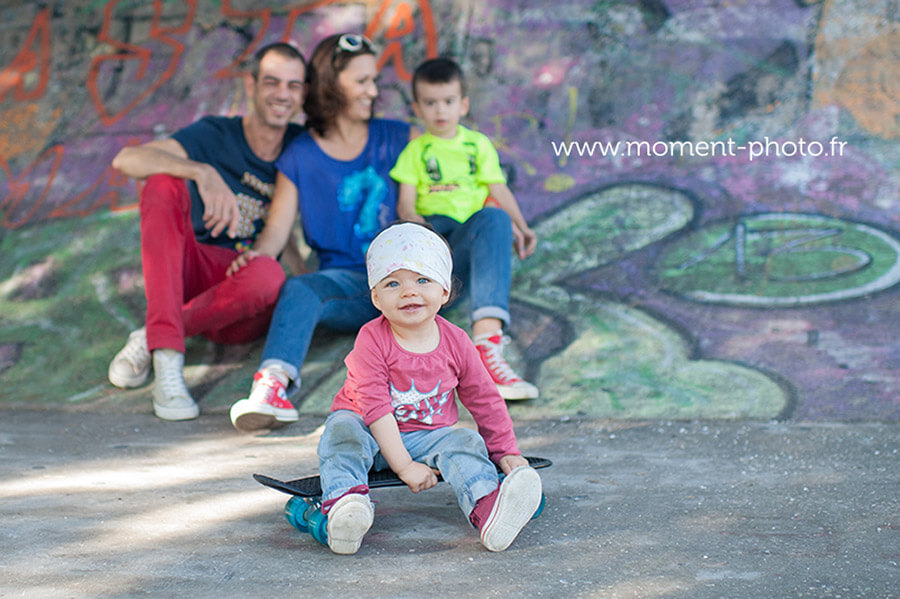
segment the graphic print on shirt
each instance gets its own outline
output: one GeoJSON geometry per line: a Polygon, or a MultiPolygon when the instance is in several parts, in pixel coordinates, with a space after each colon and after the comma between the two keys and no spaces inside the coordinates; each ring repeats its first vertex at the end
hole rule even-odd
{"type": "MultiPolygon", "coordinates": [[[[263,227],[268,216],[270,203],[239,191],[235,195],[240,216],[237,231],[237,238],[243,238],[235,244],[235,249],[241,251],[252,246],[252,242],[263,227]]],[[[274,192],[274,184],[264,182],[255,175],[249,172],[244,172],[241,180],[242,184],[258,193],[267,200],[271,200],[274,192]]]]}
{"type": "MultiPolygon", "coordinates": [[[[459,183],[453,180],[454,173],[447,174],[446,179],[441,167],[440,162],[436,154],[432,152],[432,144],[428,143],[423,146],[420,158],[424,166],[425,171],[430,180],[434,182],[429,188],[429,192],[454,191],[460,187],[459,183]]],[[[477,174],[478,150],[476,144],[469,142],[462,143],[468,168],[468,176],[472,177],[477,174]]],[[[458,169],[450,169],[455,172],[455,176],[459,177],[458,169]]]]}
{"type": "Polygon", "coordinates": [[[451,389],[439,395],[440,380],[431,391],[421,392],[415,387],[415,381],[411,379],[410,388],[406,391],[399,391],[391,381],[390,389],[395,416],[398,422],[418,421],[428,425],[433,424],[434,416],[442,414],[442,406],[447,403],[451,389]]]}
{"type": "Polygon", "coordinates": [[[388,186],[371,165],[364,170],[358,171],[347,177],[341,183],[338,190],[338,203],[341,211],[353,213],[358,210],[358,215],[353,227],[354,235],[360,243],[364,254],[369,244],[380,229],[387,224],[387,215],[385,206],[389,191],[388,186]]]}

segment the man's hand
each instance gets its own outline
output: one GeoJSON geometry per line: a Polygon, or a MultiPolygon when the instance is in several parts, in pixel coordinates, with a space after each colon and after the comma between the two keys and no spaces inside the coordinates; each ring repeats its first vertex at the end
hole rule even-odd
{"type": "Polygon", "coordinates": [[[426,465],[419,462],[412,461],[395,474],[406,484],[413,493],[426,490],[436,485],[438,481],[435,471],[426,465]]]}
{"type": "Polygon", "coordinates": [[[240,221],[240,215],[236,196],[224,181],[219,173],[211,165],[205,165],[200,176],[195,179],[199,193],[204,205],[203,221],[206,228],[210,230],[211,236],[216,237],[226,230],[230,238],[236,237],[240,221]]]}

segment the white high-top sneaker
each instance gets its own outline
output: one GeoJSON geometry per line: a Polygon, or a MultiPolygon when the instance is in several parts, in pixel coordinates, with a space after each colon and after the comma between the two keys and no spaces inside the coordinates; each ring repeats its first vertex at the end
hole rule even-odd
{"type": "Polygon", "coordinates": [[[153,406],[155,414],[160,418],[166,420],[186,420],[195,418],[199,416],[199,408],[191,396],[185,384],[183,374],[184,354],[171,349],[157,349],[152,352],[155,381],[153,392],[153,406]]]}
{"type": "Polygon", "coordinates": [[[141,386],[147,379],[151,365],[151,354],[147,348],[146,329],[141,328],[130,333],[126,345],[118,352],[109,365],[108,378],[113,385],[120,388],[131,388],[141,386]]]}

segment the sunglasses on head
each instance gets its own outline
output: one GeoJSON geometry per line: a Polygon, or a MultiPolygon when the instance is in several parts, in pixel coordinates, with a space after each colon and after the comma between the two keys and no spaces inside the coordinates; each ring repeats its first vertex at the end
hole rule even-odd
{"type": "Polygon", "coordinates": [[[375,47],[372,41],[363,35],[359,34],[351,34],[347,33],[340,36],[334,49],[332,58],[337,57],[341,52],[353,53],[365,51],[376,53],[375,47]]]}

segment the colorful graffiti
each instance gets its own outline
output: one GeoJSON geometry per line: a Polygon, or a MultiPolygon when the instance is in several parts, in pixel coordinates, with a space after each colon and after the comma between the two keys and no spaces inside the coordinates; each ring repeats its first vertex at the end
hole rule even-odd
{"type": "MultiPolygon", "coordinates": [[[[544,390],[543,400],[513,409],[522,414],[582,414],[613,417],[899,418],[895,309],[900,178],[898,155],[897,33],[900,16],[893,0],[710,2],[686,0],[573,0],[553,4],[516,0],[238,1],[82,0],[3,8],[0,58],[0,374],[9,389],[27,379],[38,354],[84,341],[86,323],[112,318],[119,333],[90,342],[93,376],[60,365],[60,386],[79,376],[75,403],[114,401],[103,381],[106,359],[141,317],[142,299],[134,220],[138,186],[107,166],[120,147],[167,135],[205,113],[234,114],[245,110],[240,77],[246,59],[265,42],[290,39],[308,52],[318,40],[335,31],[363,31],[380,45],[382,114],[411,120],[409,81],[413,65],[427,57],[450,53],[464,65],[473,125],[492,137],[522,208],[542,237],[538,253],[516,269],[513,313],[516,360],[544,390]],[[85,313],[72,325],[71,310],[54,309],[54,294],[85,313]],[[96,239],[82,239],[85,227],[96,239]]],[[[246,385],[255,349],[240,356],[199,343],[194,355],[215,365],[193,371],[193,386],[209,405],[224,409],[246,385]]],[[[340,375],[340,357],[347,339],[325,337],[305,367],[301,397],[307,410],[323,409],[340,375]]]]}

